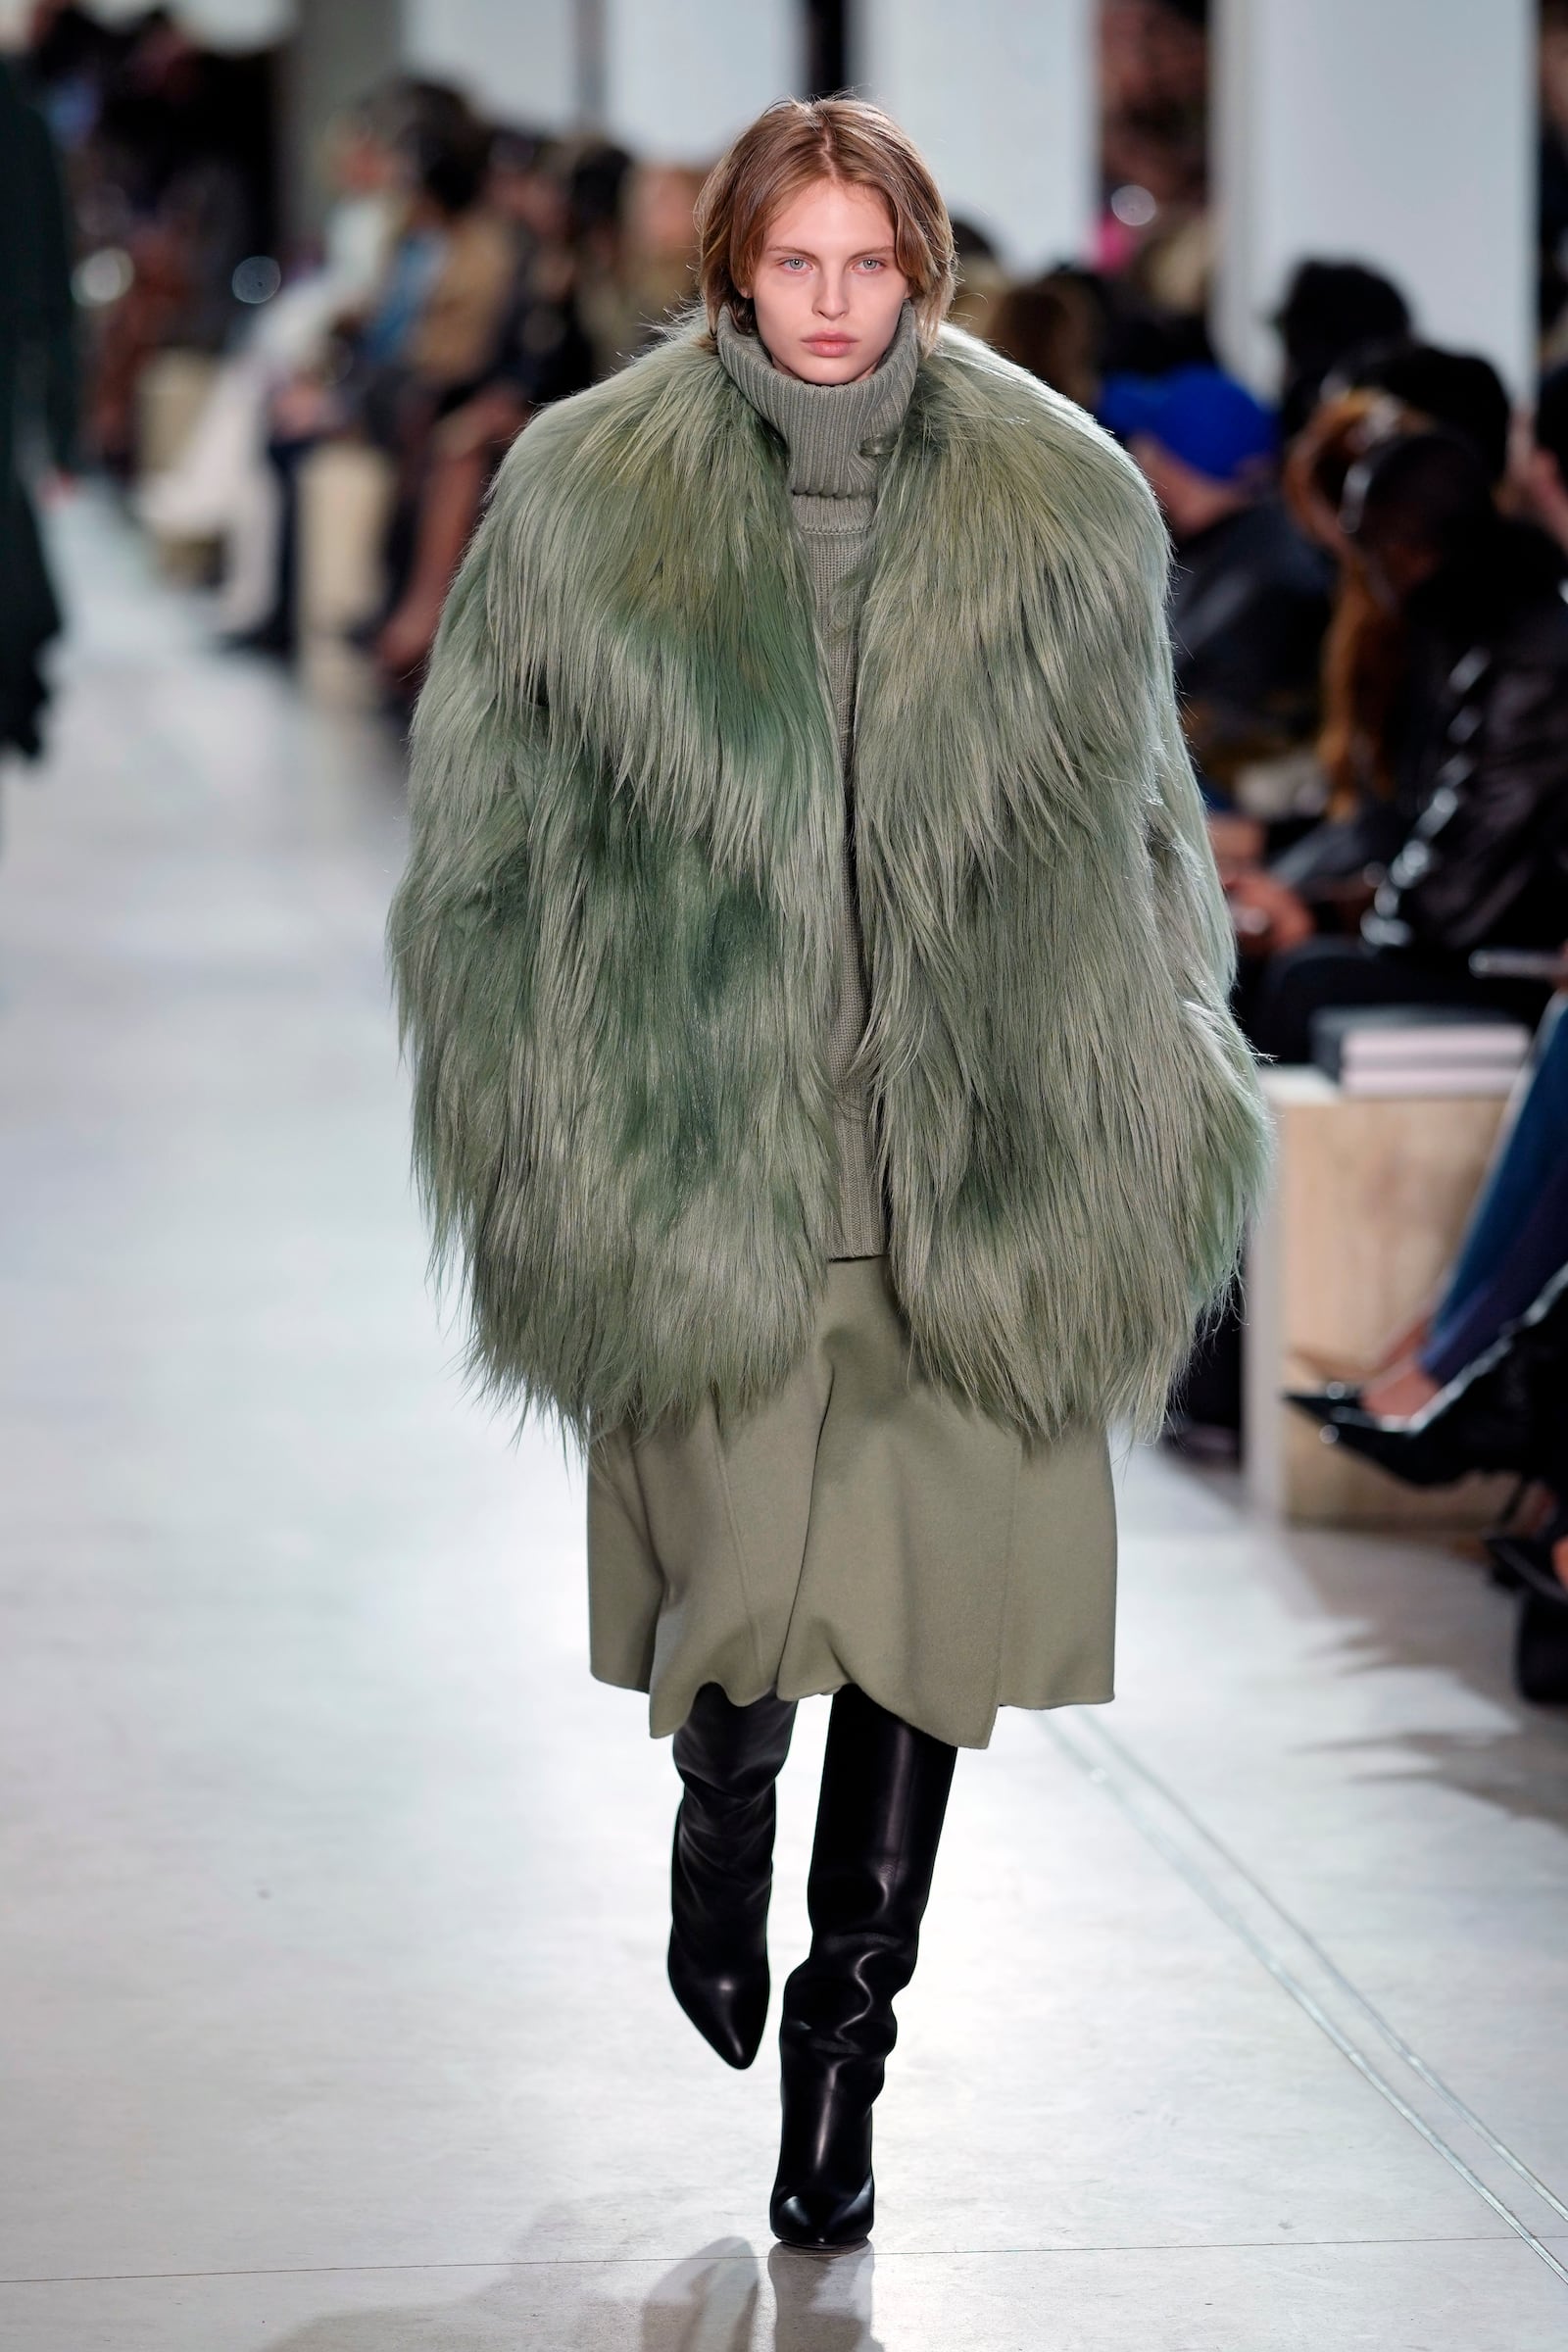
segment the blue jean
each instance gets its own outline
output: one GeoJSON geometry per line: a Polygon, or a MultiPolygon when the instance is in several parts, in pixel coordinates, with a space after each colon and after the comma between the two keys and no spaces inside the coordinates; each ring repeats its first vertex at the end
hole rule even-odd
{"type": "Polygon", "coordinates": [[[1461,1250],[1419,1360],[1429,1376],[1445,1385],[1497,1336],[1504,1323],[1523,1312],[1568,1259],[1568,996],[1554,998],[1542,1024],[1530,1084],[1471,1218],[1461,1250]]]}

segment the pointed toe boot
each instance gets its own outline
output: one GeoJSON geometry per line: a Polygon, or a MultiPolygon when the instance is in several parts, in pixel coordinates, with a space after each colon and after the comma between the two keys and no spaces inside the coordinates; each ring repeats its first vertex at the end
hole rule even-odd
{"type": "Polygon", "coordinates": [[[782,2111],[780,2162],[769,2212],[773,2232],[784,2243],[819,2254],[863,2244],[874,2223],[871,2113],[898,2032],[892,2004],[912,1977],[956,1756],[955,1748],[902,1722],[852,1686],[833,1699],[808,1888],[810,1953],[786,1984],[780,2035],[782,2111]]]}
{"type": "Polygon", "coordinates": [[[770,1990],[766,1938],[776,1811],[775,1783],[789,1748],[795,1706],[769,1695],[746,1707],[735,1706],[716,1684],[704,1686],[672,1743],[675,1765],[684,1785],[673,1839],[668,1979],[678,2003],[695,2028],[725,2062],[739,2070],[751,2066],[763,2036],[770,1990]]]}

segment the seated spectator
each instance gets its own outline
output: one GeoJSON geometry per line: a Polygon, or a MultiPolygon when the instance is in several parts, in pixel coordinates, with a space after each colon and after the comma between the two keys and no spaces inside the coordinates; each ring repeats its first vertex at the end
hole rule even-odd
{"type": "Polygon", "coordinates": [[[1405,300],[1389,278],[1357,263],[1308,259],[1297,268],[1274,322],[1285,351],[1285,376],[1281,407],[1281,434],[1292,442],[1318,406],[1326,380],[1337,371],[1344,371],[1361,351],[1404,339],[1411,321],[1405,300]]]}
{"type": "Polygon", "coordinates": [[[1383,602],[1408,629],[1411,665],[1401,742],[1398,804],[1413,814],[1355,939],[1307,937],[1312,918],[1298,894],[1272,874],[1239,874],[1230,880],[1232,902],[1263,918],[1278,952],[1243,991],[1242,1013],[1259,1050],[1291,1062],[1308,1058],[1310,1014],[1324,1004],[1475,1004],[1535,1019],[1541,996],[1524,984],[1475,979],[1467,956],[1479,946],[1549,946],[1568,933],[1568,617],[1560,592],[1562,554],[1541,532],[1498,515],[1484,464],[1456,434],[1430,432],[1404,436],[1377,450],[1351,472],[1341,521],[1383,602]]]}
{"type": "Polygon", "coordinates": [[[476,138],[470,146],[437,146],[423,162],[411,227],[415,234],[428,233],[435,242],[436,258],[403,354],[411,384],[418,396],[441,402],[476,382],[491,362],[514,276],[516,250],[511,226],[484,203],[488,139],[476,138]]]}
{"type": "Polygon", "coordinates": [[[407,693],[416,686],[435,635],[447,591],[497,464],[537,409],[586,388],[595,378],[595,356],[578,315],[566,185],[562,160],[546,140],[523,132],[502,131],[492,153],[490,203],[498,215],[513,221],[519,239],[512,289],[495,358],[478,387],[434,427],[415,500],[412,544],[405,578],[395,586],[391,609],[375,639],[375,657],[391,688],[407,693]]]}
{"type": "MultiPolygon", "coordinates": [[[[1286,885],[1322,930],[1356,926],[1373,898],[1373,876],[1394,857],[1421,808],[1400,799],[1397,741],[1408,685],[1407,627],[1402,613],[1375,591],[1360,555],[1339,526],[1345,483],[1353,466],[1388,440],[1436,425],[1448,426],[1473,446],[1498,489],[1510,425],[1506,393],[1494,369],[1486,361],[1407,341],[1354,354],[1335,371],[1340,388],[1323,399],[1292,445],[1284,472],[1285,499],[1302,529],[1335,560],[1339,577],[1323,656],[1317,761],[1327,794],[1323,819],[1270,860],[1269,875],[1286,885]]],[[[1262,882],[1236,900],[1245,948],[1251,954],[1276,952],[1307,935],[1299,907],[1262,882]]]]}
{"type": "Polygon", "coordinates": [[[410,139],[419,171],[374,304],[346,333],[347,366],[334,381],[328,373],[296,376],[272,395],[268,455],[277,479],[280,525],[275,589],[271,610],[246,644],[288,655],[296,636],[297,481],[302,463],[323,438],[353,430],[384,450],[398,462],[398,492],[388,541],[389,577],[396,592],[406,573],[419,482],[433,427],[473,390],[493,359],[516,262],[512,229],[482,205],[489,134],[468,119],[452,131],[439,115],[435,130],[418,119],[410,139]]]}
{"type": "Polygon", "coordinates": [[[1084,408],[1096,408],[1100,394],[1099,351],[1101,312],[1077,276],[1064,271],[1054,271],[1009,287],[990,303],[986,328],[988,342],[1003,356],[1084,408]]]}
{"type": "Polygon", "coordinates": [[[1170,612],[1178,682],[1192,750],[1211,795],[1227,793],[1242,766],[1308,740],[1315,731],[1320,652],[1329,614],[1330,566],[1287,515],[1274,488],[1275,424],[1271,414],[1234,379],[1211,368],[1184,368],[1158,379],[1107,376],[1100,402],[1101,420],[1125,440],[1160,501],[1177,548],[1170,612]]]}
{"type": "MultiPolygon", "coordinates": [[[[1396,736],[1407,684],[1407,646],[1404,620],[1376,591],[1360,554],[1340,526],[1346,481],[1356,465],[1390,439],[1424,428],[1427,421],[1384,393],[1357,389],[1322,403],[1292,445],[1283,473],[1283,495],[1299,527],[1333,562],[1339,573],[1321,662],[1319,725],[1314,754],[1324,798],[1321,817],[1269,861],[1269,873],[1297,893],[1318,928],[1332,931],[1356,926],[1374,895],[1365,875],[1394,856],[1416,809],[1400,811],[1396,788],[1396,736]]],[[[1272,951],[1286,944],[1264,917],[1243,941],[1250,952],[1272,951]]],[[[1234,904],[1256,913],[1242,895],[1234,904]]]]}
{"type": "Polygon", "coordinates": [[[1463,438],[1479,455],[1494,492],[1502,486],[1507,472],[1512,427],[1512,403],[1494,365],[1480,355],[1455,352],[1410,339],[1361,353],[1339,379],[1347,387],[1384,392],[1410,411],[1463,438]]]}

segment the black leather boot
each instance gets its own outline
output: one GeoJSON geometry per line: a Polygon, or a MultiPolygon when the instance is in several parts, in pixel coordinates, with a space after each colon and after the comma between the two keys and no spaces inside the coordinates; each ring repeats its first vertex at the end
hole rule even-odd
{"type": "Polygon", "coordinates": [[[872,2228],[871,2111],[897,2033],[892,2002],[912,1977],[955,1762],[956,1748],[904,1723],[852,1686],[833,1698],[808,1889],[812,1939],[808,1957],[786,1982],[781,2029],[783,2118],[780,2163],[769,2214],[775,2235],[789,2245],[826,2252],[862,2243],[872,2228]]]}
{"type": "Polygon", "coordinates": [[[717,1684],[701,1688],[687,1721],[674,1735],[672,1756],[685,1787],[675,1823],[672,1864],[672,1925],[668,1955],[669,1982],[682,2010],[718,2054],[737,2069],[750,2066],[761,2041],[769,1996],[766,1934],[775,1825],[775,1782],[789,1749],[796,1706],[769,1694],[746,1707],[733,1705],[717,1684]]]}

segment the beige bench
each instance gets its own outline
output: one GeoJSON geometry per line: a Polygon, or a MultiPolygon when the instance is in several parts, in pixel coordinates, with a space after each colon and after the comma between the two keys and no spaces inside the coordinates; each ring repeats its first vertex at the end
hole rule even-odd
{"type": "Polygon", "coordinates": [[[1316,1523],[1469,1527],[1492,1519],[1509,1491],[1509,1481],[1474,1478],[1439,1490],[1413,1490],[1323,1440],[1314,1423],[1279,1400],[1283,1390],[1322,1388],[1325,1358],[1353,1378],[1393,1333],[1432,1299],[1452,1258],[1490,1159],[1505,1105],[1497,1097],[1380,1098],[1347,1096],[1316,1069],[1276,1068],[1262,1079],[1275,1121],[1278,1152],[1274,1189],[1249,1245],[1246,1359],[1247,1481],[1253,1500],[1272,1514],[1316,1523]]]}

